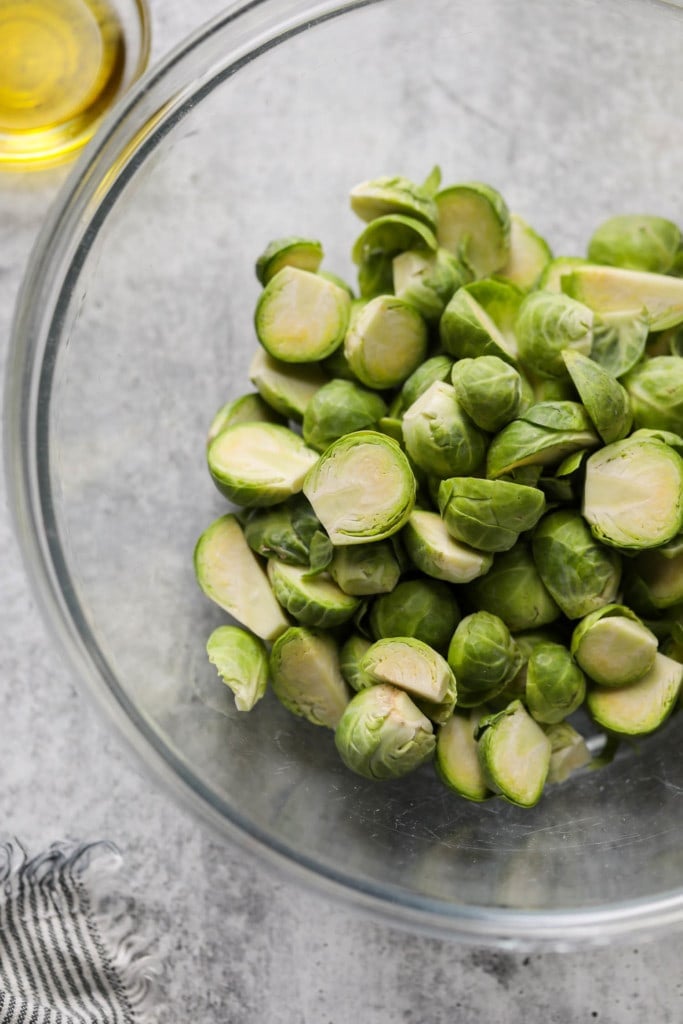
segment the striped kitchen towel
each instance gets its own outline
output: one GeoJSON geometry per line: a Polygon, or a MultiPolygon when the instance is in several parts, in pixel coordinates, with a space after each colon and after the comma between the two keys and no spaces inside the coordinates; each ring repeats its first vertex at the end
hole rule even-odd
{"type": "Polygon", "coordinates": [[[111,887],[112,874],[119,866],[122,858],[114,846],[107,842],[84,844],[55,843],[40,855],[30,858],[17,841],[0,845],[0,1024],[142,1024],[149,1019],[156,967],[140,939],[136,937],[129,912],[131,902],[123,900],[111,887]]]}

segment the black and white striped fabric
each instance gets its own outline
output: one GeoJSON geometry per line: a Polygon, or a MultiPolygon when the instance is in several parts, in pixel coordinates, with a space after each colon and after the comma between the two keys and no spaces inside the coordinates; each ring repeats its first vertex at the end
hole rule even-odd
{"type": "Polygon", "coordinates": [[[0,844],[0,1024],[143,1024],[153,964],[130,934],[130,920],[115,909],[118,903],[113,896],[101,897],[96,882],[121,859],[111,843],[79,845],[53,844],[45,853],[29,859],[19,843],[0,844]]]}

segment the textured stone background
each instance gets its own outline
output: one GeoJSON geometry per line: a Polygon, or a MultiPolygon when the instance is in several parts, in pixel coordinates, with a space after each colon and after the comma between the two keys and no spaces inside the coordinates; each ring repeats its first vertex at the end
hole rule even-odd
{"type": "MultiPolygon", "coordinates": [[[[149,780],[90,705],[46,635],[24,577],[3,501],[0,530],[3,558],[0,579],[0,677],[2,681],[0,818],[4,835],[17,837],[33,852],[57,838],[114,839],[125,855],[124,887],[129,891],[141,928],[151,936],[162,963],[162,992],[155,1018],[168,1024],[191,1021],[195,1024],[370,1024],[399,1021],[409,1024],[478,1024],[565,1024],[596,1021],[600,1024],[664,1024],[681,1019],[681,937],[569,955],[499,953],[406,934],[360,916],[281,880],[219,839],[177,806],[149,780]]],[[[6,352],[12,304],[33,240],[64,173],[0,177],[0,340],[6,352]]],[[[188,32],[222,7],[220,0],[152,0],[154,56],[159,57],[188,32]]]]}

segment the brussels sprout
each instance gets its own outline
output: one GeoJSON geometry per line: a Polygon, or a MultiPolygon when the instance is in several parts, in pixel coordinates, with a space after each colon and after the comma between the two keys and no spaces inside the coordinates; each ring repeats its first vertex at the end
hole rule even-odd
{"type": "Polygon", "coordinates": [[[451,381],[460,405],[477,426],[494,434],[519,414],[523,402],[523,384],[521,376],[514,367],[495,356],[482,356],[475,358],[462,358],[452,366],[451,381]]]}
{"type": "Polygon", "coordinates": [[[544,511],[545,503],[543,492],[534,487],[530,487],[511,482],[470,477],[456,477],[441,481],[438,492],[438,506],[448,531],[455,539],[482,551],[496,552],[509,550],[516,542],[520,533],[533,528],[544,511]]]}
{"type": "Polygon", "coordinates": [[[572,637],[570,650],[577,663],[592,680],[604,687],[621,687],[634,683],[652,668],[657,650],[657,638],[640,620],[630,608],[617,604],[609,604],[588,615],[575,627],[572,637]]]}
{"type": "Polygon", "coordinates": [[[580,504],[583,489],[585,473],[585,463],[590,453],[586,450],[579,450],[566,457],[555,470],[554,476],[541,476],[536,485],[541,488],[549,502],[559,503],[580,504]]]}
{"type": "Polygon", "coordinates": [[[509,258],[510,246],[510,214],[506,203],[500,193],[489,185],[477,181],[454,185],[443,189],[436,194],[437,217],[437,237],[440,245],[448,249],[465,262],[477,278],[484,278],[502,268],[509,258]]]}
{"type": "Polygon", "coordinates": [[[571,273],[562,277],[562,288],[565,293],[583,303],[600,315],[647,309],[650,331],[663,330],[683,322],[683,281],[666,275],[592,264],[575,267],[571,273]]]}
{"type": "Polygon", "coordinates": [[[301,438],[286,427],[262,422],[249,422],[235,425],[221,432],[211,443],[207,452],[208,467],[212,478],[220,491],[237,504],[247,507],[267,506],[275,504],[301,490],[308,469],[317,462],[317,453],[307,447],[301,438]]]}
{"type": "Polygon", "coordinates": [[[197,581],[207,597],[231,614],[235,619],[262,639],[273,640],[288,628],[289,623],[271,590],[265,573],[245,539],[240,524],[234,515],[228,514],[214,521],[202,534],[197,542],[194,553],[194,565],[197,581]]]}
{"type": "Polygon", "coordinates": [[[270,657],[270,669],[272,690],[283,705],[290,711],[316,725],[336,729],[350,700],[351,694],[341,672],[336,642],[326,634],[298,626],[290,628],[277,639],[273,645],[270,657]]]}
{"type": "Polygon", "coordinates": [[[519,215],[512,213],[510,217],[510,245],[508,257],[504,266],[497,271],[497,276],[504,278],[526,292],[534,287],[552,258],[552,254],[547,242],[531,228],[529,224],[519,215]]]}
{"type": "Polygon", "coordinates": [[[347,380],[335,379],[325,384],[317,391],[308,404],[303,417],[303,437],[307,444],[318,451],[324,451],[332,442],[345,435],[366,428],[371,428],[386,414],[387,406],[381,396],[347,380]]]}
{"type": "Polygon", "coordinates": [[[593,313],[588,307],[563,294],[539,291],[528,294],[521,305],[516,325],[519,357],[527,368],[542,377],[564,377],[567,371],[562,356],[563,351],[570,348],[587,356],[590,352],[592,343],[593,313]]]}
{"type": "Polygon", "coordinates": [[[355,301],[355,297],[353,289],[347,282],[345,279],[333,272],[327,271],[318,271],[319,275],[326,280],[331,282],[344,291],[346,291],[352,301],[355,301]]]}
{"type": "Polygon", "coordinates": [[[432,756],[435,748],[435,738],[432,724],[404,691],[386,684],[380,684],[363,690],[355,695],[346,707],[335,733],[335,744],[343,762],[350,769],[367,778],[381,780],[400,777],[417,768],[432,756]]]}
{"type": "Polygon", "coordinates": [[[268,562],[268,576],[274,594],[279,603],[300,623],[309,627],[332,628],[350,620],[360,606],[360,600],[343,592],[333,581],[317,576],[312,576],[305,567],[285,563],[272,557],[268,562]]]}
{"type": "Polygon", "coordinates": [[[593,328],[593,341],[590,357],[613,377],[620,378],[637,364],[645,351],[649,329],[647,312],[643,310],[623,313],[619,312],[605,313],[595,317],[593,328]]]}
{"type": "Polygon", "coordinates": [[[592,755],[583,737],[568,722],[562,722],[549,725],[544,729],[551,743],[550,765],[547,778],[547,784],[562,783],[571,775],[582,768],[586,767],[592,762],[592,755]]]}
{"type": "Polygon", "coordinates": [[[360,262],[358,270],[358,290],[363,302],[379,296],[393,294],[393,254],[377,251],[369,254],[360,262]]]}
{"type": "Polygon", "coordinates": [[[603,441],[607,444],[627,437],[634,422],[628,394],[624,387],[594,361],[575,350],[565,350],[562,354],[566,367],[584,406],[603,441]]]}
{"type": "Polygon", "coordinates": [[[272,240],[256,261],[255,270],[257,278],[264,287],[276,273],[284,267],[288,266],[314,273],[318,270],[323,258],[323,248],[320,241],[294,236],[272,240]]]}
{"type": "Polygon", "coordinates": [[[501,430],[493,439],[488,449],[486,467],[487,476],[494,479],[507,474],[519,467],[529,465],[550,465],[558,463],[568,455],[586,448],[594,448],[600,443],[587,412],[581,404],[569,401],[547,401],[537,403],[501,430]]]}
{"type": "Polygon", "coordinates": [[[551,512],[542,519],[535,529],[532,540],[532,550],[535,563],[543,583],[563,612],[570,619],[580,618],[615,600],[621,579],[621,559],[616,551],[607,549],[596,541],[585,521],[577,510],[564,509],[551,512]]]}
{"type": "Polygon", "coordinates": [[[386,683],[406,691],[414,698],[419,698],[436,703],[443,701],[454,686],[451,669],[446,661],[438,652],[422,641],[411,637],[392,637],[377,640],[366,652],[360,663],[360,672],[375,684],[386,683]]]}
{"type": "Polygon", "coordinates": [[[212,632],[207,643],[207,653],[209,660],[216,668],[223,682],[233,691],[236,709],[240,711],[250,711],[265,693],[268,681],[268,656],[264,643],[252,634],[238,627],[232,626],[220,626],[212,632]]]}
{"type": "Polygon", "coordinates": [[[405,381],[402,386],[395,411],[398,415],[408,408],[436,381],[446,382],[450,380],[453,364],[452,358],[446,355],[438,355],[424,361],[405,381]]]}
{"type": "Polygon", "coordinates": [[[436,745],[436,766],[439,776],[446,785],[469,800],[480,802],[491,797],[493,793],[488,787],[479,760],[477,743],[475,737],[480,719],[488,713],[485,707],[480,705],[471,709],[465,713],[456,712],[437,732],[436,745]]]}
{"type": "Polygon", "coordinates": [[[559,617],[561,611],[542,582],[528,545],[519,541],[512,549],[495,556],[493,566],[486,575],[474,581],[469,588],[469,596],[477,609],[487,611],[501,618],[512,632],[533,629],[551,623],[559,617]]]}
{"type": "Polygon", "coordinates": [[[351,302],[349,293],[322,276],[294,267],[286,266],[271,278],[261,294],[256,307],[254,322],[257,335],[265,350],[273,357],[282,361],[299,363],[316,362],[332,353],[343,341],[349,321],[351,302]]]}
{"type": "Polygon", "coordinates": [[[683,527],[683,459],[669,446],[656,439],[644,439],[631,437],[606,446],[590,456],[586,464],[583,513],[597,539],[607,545],[628,549],[638,549],[656,547],[672,539],[683,527]]]}
{"type": "Polygon", "coordinates": [[[452,589],[446,583],[432,579],[416,579],[399,582],[392,592],[377,598],[372,604],[369,614],[369,624],[372,635],[376,639],[400,636],[414,636],[440,652],[444,652],[460,619],[459,607],[452,589]]]}
{"type": "MultiPolygon", "coordinates": [[[[630,564],[629,569],[640,580],[646,591],[649,602],[656,608],[660,609],[672,607],[683,602],[683,550],[679,550],[678,554],[670,555],[665,546],[663,548],[641,552],[630,564]]],[[[681,536],[674,539],[680,548],[681,536]]]]}
{"type": "Polygon", "coordinates": [[[249,370],[250,379],[265,402],[283,416],[300,422],[310,399],[329,378],[314,364],[291,365],[274,359],[259,347],[252,360],[249,370]]]}
{"type": "Polygon", "coordinates": [[[663,356],[643,361],[625,376],[623,382],[630,399],[634,422],[637,428],[661,429],[683,436],[683,358],[676,356],[663,356]]]}
{"type": "Polygon", "coordinates": [[[424,510],[415,510],[411,514],[401,534],[408,554],[416,568],[434,578],[457,584],[465,584],[487,572],[492,564],[494,558],[490,554],[480,551],[454,540],[449,533],[443,520],[438,513],[424,510]]]}
{"type": "Polygon", "coordinates": [[[207,435],[207,448],[217,435],[229,427],[239,423],[250,422],[267,422],[279,424],[284,424],[284,418],[267,404],[258,393],[248,393],[228,402],[219,409],[212,420],[207,435]]]}
{"type": "Polygon", "coordinates": [[[454,388],[445,382],[436,381],[405,411],[403,418],[403,438],[408,454],[415,464],[425,472],[441,478],[470,474],[480,467],[485,455],[487,438],[462,410],[457,400],[454,388]]]}
{"type": "Polygon", "coordinates": [[[577,267],[586,265],[590,262],[583,257],[566,256],[562,256],[551,259],[549,263],[545,266],[537,283],[538,289],[547,292],[553,292],[558,293],[562,292],[562,280],[563,276],[569,274],[577,267]]]}
{"type": "Polygon", "coordinates": [[[505,710],[484,718],[479,726],[478,754],[483,773],[489,787],[513,803],[525,807],[534,806],[540,799],[549,770],[551,751],[551,743],[543,730],[528,713],[520,701],[513,701],[505,710]]]}
{"type": "Polygon", "coordinates": [[[310,549],[313,538],[321,529],[321,525],[307,500],[300,493],[276,506],[262,509],[254,509],[244,525],[245,539],[254,552],[266,558],[274,556],[289,564],[310,565],[310,549]]]}
{"type": "Polygon", "coordinates": [[[525,702],[532,717],[540,723],[553,724],[561,722],[580,707],[586,697],[586,680],[584,674],[575,662],[567,648],[558,643],[541,643],[534,647],[529,657],[526,668],[526,681],[525,702]]]}
{"type": "Polygon", "coordinates": [[[676,257],[681,240],[681,232],[673,222],[657,216],[645,215],[619,215],[610,218],[599,225],[589,241],[587,254],[590,261],[627,269],[665,274],[670,270],[676,257]]]}
{"type": "Polygon", "coordinates": [[[464,285],[456,291],[443,312],[439,325],[439,336],[444,349],[455,357],[462,358],[493,355],[511,364],[516,363],[518,351],[516,336],[513,329],[524,293],[510,283],[500,280],[486,279],[464,285]]]}
{"type": "Polygon", "coordinates": [[[414,699],[417,707],[436,725],[444,725],[449,721],[453,714],[458,699],[457,686],[455,678],[451,672],[445,697],[442,701],[436,702],[416,697],[414,699]]]}
{"type": "Polygon", "coordinates": [[[417,185],[407,178],[399,176],[391,177],[385,176],[359,183],[350,191],[350,204],[353,211],[364,221],[369,222],[389,214],[398,214],[418,219],[434,230],[436,225],[436,206],[431,196],[424,186],[417,185]]]}
{"type": "Polygon", "coordinates": [[[470,279],[468,272],[456,257],[446,249],[440,248],[434,252],[415,250],[408,250],[395,256],[392,263],[393,289],[396,296],[413,305],[427,321],[435,321],[439,319],[449,301],[457,289],[470,279]]]}
{"type": "Polygon", "coordinates": [[[674,709],[683,683],[683,665],[657,652],[652,668],[635,683],[619,688],[597,686],[589,690],[586,701],[588,709],[597,723],[612,732],[630,735],[640,735],[650,733],[660,726],[674,709]]]}
{"type": "Polygon", "coordinates": [[[373,684],[363,672],[360,667],[363,656],[372,645],[372,641],[359,634],[352,634],[341,647],[339,655],[341,673],[348,684],[356,692],[373,684]]]}
{"type": "Polygon", "coordinates": [[[344,344],[344,353],[352,371],[361,382],[370,388],[385,389],[400,385],[422,362],[426,354],[428,337],[426,324],[415,308],[402,300],[389,295],[379,295],[361,306],[352,319],[344,344]]]}
{"type": "Polygon", "coordinates": [[[379,253],[385,258],[390,260],[399,253],[409,250],[421,250],[436,251],[438,244],[435,236],[429,227],[416,218],[398,214],[388,214],[371,220],[353,245],[351,255],[355,264],[360,265],[379,253]]]}
{"type": "Polygon", "coordinates": [[[329,568],[329,572],[335,582],[345,593],[356,596],[364,596],[390,592],[397,584],[401,574],[401,569],[390,541],[380,541],[366,544],[336,547],[329,568]]]}
{"type": "Polygon", "coordinates": [[[380,418],[377,423],[377,430],[390,438],[403,448],[403,439],[402,420],[398,418],[389,416],[380,418]]]}
{"type": "Polygon", "coordinates": [[[385,435],[375,431],[359,431],[335,441],[320,457],[305,478],[303,490],[334,545],[344,545],[384,539],[397,531],[404,525],[414,505],[416,484],[409,462],[397,443],[385,435]]]}
{"type": "Polygon", "coordinates": [[[455,630],[448,649],[447,659],[457,681],[460,696],[471,698],[468,702],[474,704],[481,703],[484,695],[494,695],[502,690],[518,673],[522,665],[522,656],[505,623],[498,616],[480,610],[463,618],[455,630]]]}

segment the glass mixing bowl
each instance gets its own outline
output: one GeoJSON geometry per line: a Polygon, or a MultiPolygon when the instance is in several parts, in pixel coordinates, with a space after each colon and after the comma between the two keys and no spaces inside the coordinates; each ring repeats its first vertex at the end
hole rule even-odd
{"type": "Polygon", "coordinates": [[[683,747],[678,716],[658,735],[624,747],[612,765],[550,789],[536,808],[524,811],[500,800],[470,805],[437,782],[429,765],[404,782],[373,784],[350,774],[338,760],[329,732],[294,718],[271,698],[247,716],[200,699],[216,675],[204,656],[205,638],[225,616],[201,595],[193,577],[192,552],[198,533],[226,508],[204,468],[204,433],[217,407],[248,388],[246,371],[253,351],[254,259],[270,238],[296,232],[324,240],[327,267],[351,278],[349,250],[360,226],[347,207],[348,190],[359,180],[390,172],[422,178],[437,161],[447,180],[488,180],[562,253],[581,253],[595,224],[615,211],[653,212],[682,221],[683,85],[680,68],[683,23],[678,5],[617,0],[389,0],[353,3],[265,0],[234,4],[149,73],[109,116],[71,175],[35,250],[18,305],[8,370],[6,460],[17,531],[40,603],[73,663],[141,755],[191,807],[209,817],[225,835],[308,883],[407,926],[480,942],[560,948],[668,927],[683,920],[683,747]]]}

